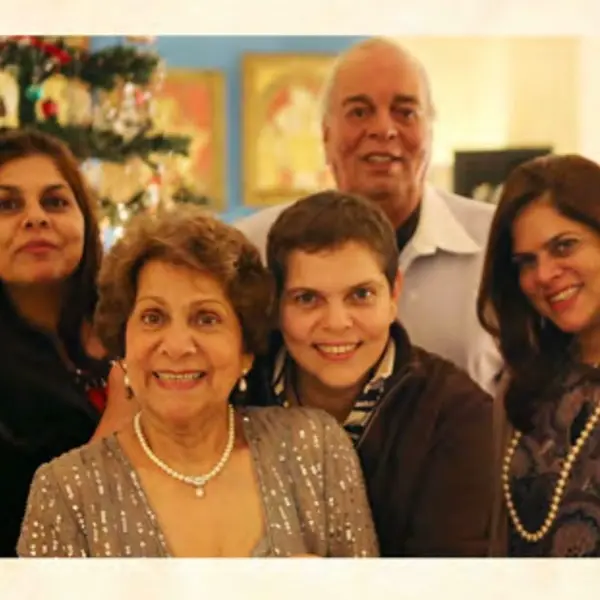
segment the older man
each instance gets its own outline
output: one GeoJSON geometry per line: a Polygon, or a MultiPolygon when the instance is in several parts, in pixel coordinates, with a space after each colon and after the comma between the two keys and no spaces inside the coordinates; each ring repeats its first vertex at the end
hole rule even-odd
{"type": "MultiPolygon", "coordinates": [[[[501,366],[500,359],[492,340],[479,326],[474,309],[486,239],[493,214],[491,206],[435,189],[425,181],[431,153],[434,108],[426,72],[418,61],[394,41],[374,37],[353,46],[338,58],[325,88],[322,128],[326,156],[339,190],[362,195],[381,206],[396,229],[405,289],[399,303],[399,316],[414,343],[451,361],[463,368],[486,390],[491,391],[501,366]]],[[[285,206],[276,206],[261,211],[236,223],[263,251],[270,225],[285,206]]]]}

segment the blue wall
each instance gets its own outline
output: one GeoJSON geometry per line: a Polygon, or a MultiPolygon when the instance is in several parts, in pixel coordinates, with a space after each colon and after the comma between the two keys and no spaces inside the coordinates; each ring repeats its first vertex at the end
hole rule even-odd
{"type": "MultiPolygon", "coordinates": [[[[281,53],[290,52],[297,53],[306,52],[329,53],[336,54],[363,38],[346,36],[227,36],[159,36],[152,47],[166,60],[167,67],[182,68],[216,69],[225,72],[227,91],[226,187],[227,211],[222,215],[225,220],[232,220],[253,211],[242,206],[241,105],[241,59],[243,54],[249,52],[281,53]]],[[[111,45],[124,43],[124,36],[104,36],[91,38],[91,49],[96,50],[111,45]]]]}

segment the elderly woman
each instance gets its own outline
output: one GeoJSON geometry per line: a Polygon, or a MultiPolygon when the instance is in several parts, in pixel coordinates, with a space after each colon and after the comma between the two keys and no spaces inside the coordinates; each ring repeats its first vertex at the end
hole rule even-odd
{"type": "Polygon", "coordinates": [[[322,556],[376,556],[377,546],[359,465],[348,437],[332,418],[320,411],[273,408],[244,408],[247,371],[267,338],[272,285],[257,250],[236,230],[201,211],[180,209],[157,218],[141,217],[112,249],[101,270],[97,328],[105,346],[123,359],[131,394],[140,407],[131,424],[112,436],[72,452],[40,468],[34,480],[18,549],[21,556],[139,556],[218,557],[317,555],[322,556]]]}
{"type": "Polygon", "coordinates": [[[498,340],[507,367],[495,415],[496,437],[495,500],[492,554],[519,557],[600,557],[600,306],[600,166],[580,155],[548,156],[521,164],[507,177],[492,225],[478,301],[479,320],[498,340]]]}
{"type": "Polygon", "coordinates": [[[129,409],[123,397],[119,403],[117,395],[123,392],[122,371],[118,368],[112,371],[105,352],[92,332],[91,323],[97,299],[96,281],[102,253],[98,223],[95,212],[96,201],[86,185],[75,158],[67,147],[57,139],[36,131],[11,130],[0,133],[0,336],[2,351],[0,363],[0,478],[4,483],[0,497],[0,557],[14,557],[30,485],[35,471],[41,464],[89,441],[92,436],[113,431],[121,407],[126,414],[129,409]]]}

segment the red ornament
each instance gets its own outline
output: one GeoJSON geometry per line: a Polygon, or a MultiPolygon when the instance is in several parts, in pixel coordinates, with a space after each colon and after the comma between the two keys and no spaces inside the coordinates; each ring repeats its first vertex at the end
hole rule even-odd
{"type": "Polygon", "coordinates": [[[46,119],[56,117],[58,112],[58,106],[54,101],[50,99],[45,99],[41,104],[42,113],[46,119]]]}
{"type": "Polygon", "coordinates": [[[145,92],[141,89],[138,88],[135,93],[135,101],[137,106],[142,106],[146,100],[146,96],[145,92]]]}

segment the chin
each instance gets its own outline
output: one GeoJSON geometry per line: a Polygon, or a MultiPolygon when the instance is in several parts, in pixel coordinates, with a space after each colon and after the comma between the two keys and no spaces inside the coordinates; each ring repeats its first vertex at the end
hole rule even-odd
{"type": "Polygon", "coordinates": [[[577,335],[583,333],[590,327],[590,323],[587,322],[580,319],[557,319],[553,321],[554,325],[564,333],[577,335]]]}
{"type": "Polygon", "coordinates": [[[203,406],[201,401],[197,402],[189,398],[185,400],[180,398],[176,400],[156,401],[148,406],[148,407],[158,420],[173,425],[186,423],[199,412],[199,407],[203,406]]]}
{"type": "Polygon", "coordinates": [[[185,431],[190,428],[190,426],[194,427],[196,423],[195,419],[197,411],[183,410],[170,410],[158,414],[158,419],[162,424],[170,429],[178,431],[185,431]]]}
{"type": "Polygon", "coordinates": [[[64,282],[68,277],[68,275],[64,275],[55,271],[46,270],[32,273],[28,276],[23,278],[23,283],[27,285],[49,285],[64,282]]]}
{"type": "Polygon", "coordinates": [[[324,386],[333,390],[337,390],[341,391],[358,386],[362,380],[362,378],[356,378],[356,374],[352,374],[352,376],[344,377],[327,377],[319,378],[324,386]]]}
{"type": "Polygon", "coordinates": [[[386,199],[393,195],[398,193],[398,185],[382,184],[376,184],[374,185],[366,186],[364,190],[362,191],[362,195],[376,201],[380,199],[386,199]]]}

